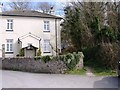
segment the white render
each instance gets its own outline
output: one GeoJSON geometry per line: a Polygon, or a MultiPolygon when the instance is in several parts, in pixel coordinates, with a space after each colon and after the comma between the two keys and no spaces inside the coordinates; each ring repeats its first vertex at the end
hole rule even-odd
{"type": "MultiPolygon", "coordinates": [[[[22,48],[26,47],[27,45],[28,47],[28,43],[30,43],[34,46],[38,48],[39,48],[39,41],[36,39],[28,35],[31,34],[33,34],[39,37],[41,37],[37,39],[41,39],[40,44],[41,52],[43,53],[40,55],[56,55],[55,48],[56,50],[56,42],[55,25],[55,18],[48,18],[32,17],[28,17],[12,16],[0,16],[1,17],[0,20],[0,57],[2,57],[2,46],[4,43],[5,47],[5,51],[6,49],[6,39],[13,39],[13,54],[5,54],[5,57],[16,57],[16,56],[19,52],[18,42],[18,38],[20,38],[22,42],[22,48]],[[46,39],[50,39],[50,42],[53,47],[54,47],[51,51],[50,53],[44,53],[43,49],[44,45],[43,40],[46,39]],[[6,31],[7,27],[7,19],[12,19],[13,21],[13,31],[6,31]],[[49,21],[50,23],[50,32],[43,32],[44,30],[44,21],[49,21]],[[22,36],[26,35],[27,35],[29,36],[26,36],[26,37],[22,39],[22,36]]],[[[62,19],[57,19],[57,45],[59,50],[61,50],[61,45],[60,28],[60,20],[62,19]]]]}

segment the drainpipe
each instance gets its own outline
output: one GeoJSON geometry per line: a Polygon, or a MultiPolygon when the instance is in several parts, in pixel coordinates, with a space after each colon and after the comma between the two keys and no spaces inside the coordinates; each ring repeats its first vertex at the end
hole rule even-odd
{"type": "MultiPolygon", "coordinates": [[[[40,43],[41,39],[39,39],[39,49],[37,50],[41,49],[41,47],[40,43]]],[[[36,54],[37,56],[37,52],[36,50],[36,54]]]]}
{"type": "Polygon", "coordinates": [[[5,44],[2,44],[2,58],[5,58],[5,44]]]}
{"type": "Polygon", "coordinates": [[[40,43],[41,39],[39,39],[39,50],[40,48],[40,43]]]}
{"type": "Polygon", "coordinates": [[[57,48],[57,19],[55,17],[55,36],[56,48],[56,57],[58,53],[57,48]]]}

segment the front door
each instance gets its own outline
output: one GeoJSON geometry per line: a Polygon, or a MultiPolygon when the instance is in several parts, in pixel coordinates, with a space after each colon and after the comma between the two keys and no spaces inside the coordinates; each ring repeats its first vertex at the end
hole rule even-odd
{"type": "Polygon", "coordinates": [[[30,49],[30,50],[25,49],[25,57],[35,57],[35,53],[36,53],[34,49],[30,49]]]}

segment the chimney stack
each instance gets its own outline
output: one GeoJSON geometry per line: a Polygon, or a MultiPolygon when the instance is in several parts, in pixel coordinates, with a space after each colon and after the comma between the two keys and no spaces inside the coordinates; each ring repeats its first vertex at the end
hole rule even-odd
{"type": "Polygon", "coordinates": [[[50,13],[51,15],[55,15],[54,7],[51,7],[50,9],[50,13]]]}

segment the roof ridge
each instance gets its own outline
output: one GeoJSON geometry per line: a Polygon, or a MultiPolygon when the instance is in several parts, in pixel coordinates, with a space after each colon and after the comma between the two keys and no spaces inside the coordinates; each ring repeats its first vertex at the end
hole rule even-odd
{"type": "Polygon", "coordinates": [[[63,18],[55,15],[50,14],[37,11],[33,10],[16,10],[14,11],[7,11],[2,13],[2,16],[23,16],[28,17],[26,16],[31,17],[38,17],[51,18],[57,18],[61,19],[63,18]],[[22,12],[23,12],[23,13],[22,14],[22,12]]]}

